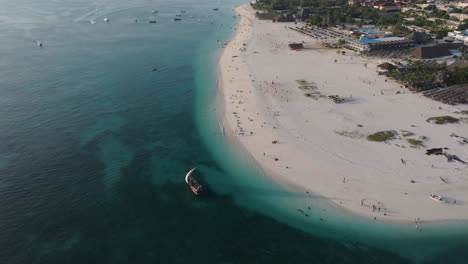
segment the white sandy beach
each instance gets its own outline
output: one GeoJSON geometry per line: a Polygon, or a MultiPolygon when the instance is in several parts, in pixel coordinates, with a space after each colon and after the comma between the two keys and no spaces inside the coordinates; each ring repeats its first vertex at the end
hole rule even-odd
{"type": "Polygon", "coordinates": [[[449,106],[410,92],[397,83],[376,74],[376,65],[386,61],[361,57],[349,51],[344,55],[335,54],[337,50],[316,48],[299,51],[291,51],[287,45],[292,42],[314,42],[312,38],[288,29],[293,23],[276,23],[254,19],[254,10],[248,4],[235,9],[242,17],[235,36],[226,47],[220,60],[220,88],[224,97],[224,121],[226,133],[242,144],[257,162],[274,180],[300,188],[321,196],[354,213],[379,220],[412,222],[417,217],[424,221],[447,220],[468,220],[468,165],[457,161],[449,162],[445,156],[425,155],[425,149],[447,147],[447,152],[458,156],[461,160],[468,161],[468,144],[462,145],[449,135],[453,133],[468,137],[468,123],[438,125],[427,123],[426,118],[447,115],[459,118],[468,117],[453,112],[468,110],[466,106],[449,106]],[[397,139],[385,143],[368,141],[366,136],[376,131],[393,130],[399,132],[397,139]],[[413,148],[405,139],[410,138],[418,139],[421,135],[428,138],[423,147],[413,148]],[[328,94],[352,98],[349,103],[337,104],[327,98],[328,94]],[[304,80],[317,88],[309,91],[301,90],[296,80],[304,80]],[[446,197],[449,203],[436,202],[428,197],[432,193],[446,197]],[[326,97],[316,99],[304,96],[310,92],[318,92],[326,97]],[[409,137],[402,136],[402,129],[415,134],[409,137]]]}

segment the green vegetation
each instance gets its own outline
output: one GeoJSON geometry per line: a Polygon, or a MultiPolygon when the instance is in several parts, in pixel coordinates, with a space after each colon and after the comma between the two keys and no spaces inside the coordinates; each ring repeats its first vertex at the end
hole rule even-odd
{"type": "Polygon", "coordinates": [[[417,88],[421,88],[421,90],[429,89],[431,88],[430,84],[441,82],[445,82],[444,78],[447,74],[446,65],[441,64],[436,66],[426,63],[422,61],[412,61],[407,64],[407,69],[405,72],[399,71],[393,71],[388,74],[388,77],[392,78],[407,85],[417,88]]]}
{"type": "Polygon", "coordinates": [[[468,83],[468,67],[455,67],[454,69],[449,72],[449,82],[455,84],[459,84],[468,83]]]}
{"type": "Polygon", "coordinates": [[[425,141],[429,140],[429,138],[425,136],[420,136],[419,139],[425,141]]]}
{"type": "Polygon", "coordinates": [[[407,139],[407,142],[413,146],[414,147],[423,147],[424,145],[422,140],[412,139],[407,139]]]}
{"type": "Polygon", "coordinates": [[[434,34],[435,34],[438,39],[442,38],[446,36],[448,32],[453,31],[453,30],[447,27],[446,23],[445,21],[441,19],[446,19],[450,18],[447,14],[443,15],[440,15],[428,14],[423,16],[417,15],[413,18],[415,18],[412,24],[429,30],[434,34]],[[434,21],[426,19],[431,16],[436,18],[434,21]]]}
{"type": "Polygon", "coordinates": [[[390,140],[395,139],[397,132],[392,130],[388,130],[390,131],[380,131],[375,133],[368,136],[367,135],[367,139],[370,141],[383,142],[390,140]]]}
{"type": "Polygon", "coordinates": [[[305,80],[297,80],[295,81],[299,84],[298,88],[302,90],[308,90],[315,89],[318,87],[313,83],[308,82],[305,80]]]}
{"type": "Polygon", "coordinates": [[[379,26],[388,26],[402,23],[403,20],[400,12],[389,12],[381,11],[375,8],[358,5],[348,5],[347,1],[337,0],[258,0],[251,5],[256,9],[262,10],[266,12],[275,12],[275,10],[288,10],[288,15],[297,14],[297,7],[301,6],[310,9],[311,16],[309,18],[309,23],[316,26],[323,27],[340,25],[347,23],[356,24],[359,28],[364,23],[373,23],[379,26]]]}
{"type": "Polygon", "coordinates": [[[426,122],[430,123],[441,124],[454,123],[458,123],[460,120],[456,118],[449,116],[441,116],[439,117],[432,117],[427,119],[426,122]]]}
{"type": "Polygon", "coordinates": [[[401,135],[405,137],[408,137],[414,135],[414,133],[409,131],[403,130],[401,130],[401,135]]]}
{"type": "Polygon", "coordinates": [[[463,110],[461,111],[455,112],[453,113],[459,114],[468,115],[468,110],[463,110]]]}

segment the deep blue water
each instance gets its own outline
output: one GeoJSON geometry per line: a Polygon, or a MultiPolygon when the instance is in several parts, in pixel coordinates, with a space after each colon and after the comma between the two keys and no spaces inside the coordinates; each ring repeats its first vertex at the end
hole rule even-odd
{"type": "MultiPolygon", "coordinates": [[[[412,263],[408,259],[382,247],[366,243],[314,235],[288,225],[273,213],[258,210],[251,204],[258,204],[259,197],[282,196],[295,197],[293,193],[264,185],[244,185],[239,184],[239,178],[248,173],[248,164],[225,162],[219,153],[229,153],[227,146],[215,141],[216,123],[211,115],[215,110],[212,101],[216,94],[216,59],[221,50],[215,40],[229,38],[238,19],[231,9],[243,1],[189,0],[161,1],[84,0],[76,1],[12,1],[0,0],[0,188],[0,263],[12,264],[27,263],[308,263],[412,263]],[[183,182],[183,175],[194,166],[199,167],[199,175],[216,193],[201,199],[193,197],[183,182]],[[176,14],[181,14],[182,22],[172,21],[176,14]],[[157,19],[158,24],[148,24],[147,19],[157,19]],[[103,23],[104,16],[110,17],[110,24],[103,23]],[[43,48],[36,45],[36,40],[45,43],[43,48]],[[150,12],[154,9],[160,11],[157,15],[150,12]],[[94,18],[98,24],[87,23],[94,18]]],[[[457,249],[432,256],[428,263],[442,263],[451,257],[451,263],[466,263],[465,243],[457,249]]],[[[315,229],[324,229],[317,223],[315,229]]]]}

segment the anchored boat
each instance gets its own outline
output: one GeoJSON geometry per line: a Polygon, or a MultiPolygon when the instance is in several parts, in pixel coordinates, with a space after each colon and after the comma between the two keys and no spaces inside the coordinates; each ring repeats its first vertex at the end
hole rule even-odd
{"type": "Polygon", "coordinates": [[[439,195],[434,194],[430,194],[430,198],[435,201],[440,202],[444,202],[443,198],[439,195]]]}
{"type": "Polygon", "coordinates": [[[195,170],[197,168],[193,168],[187,173],[185,179],[186,183],[190,186],[192,192],[196,195],[200,195],[204,190],[203,186],[196,181],[191,175],[195,170]]]}

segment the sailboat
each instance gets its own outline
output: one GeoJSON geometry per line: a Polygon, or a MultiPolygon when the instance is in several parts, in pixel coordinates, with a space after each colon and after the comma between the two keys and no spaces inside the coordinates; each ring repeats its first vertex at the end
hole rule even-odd
{"type": "Polygon", "coordinates": [[[196,195],[200,195],[203,191],[203,186],[196,181],[191,175],[195,170],[197,168],[193,168],[187,173],[185,179],[186,183],[190,186],[192,192],[196,195]]]}

